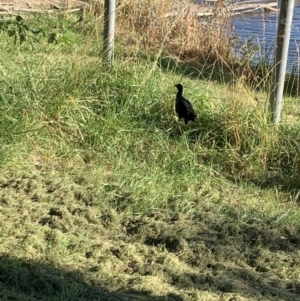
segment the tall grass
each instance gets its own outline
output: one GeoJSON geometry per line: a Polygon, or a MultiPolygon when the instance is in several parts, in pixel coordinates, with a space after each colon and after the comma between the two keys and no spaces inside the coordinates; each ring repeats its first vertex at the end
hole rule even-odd
{"type": "Polygon", "coordinates": [[[188,166],[193,170],[205,160],[207,164],[213,164],[227,176],[243,179],[262,181],[269,174],[271,169],[289,181],[298,179],[299,175],[298,163],[299,157],[297,145],[300,143],[295,124],[289,131],[284,125],[278,133],[267,120],[267,112],[248,95],[244,89],[236,86],[226,88],[227,92],[214,101],[208,98],[205,90],[199,90],[197,81],[185,80],[187,96],[193,100],[198,116],[198,122],[185,128],[176,121],[173,107],[175,92],[172,85],[180,80],[179,76],[174,73],[165,74],[153,61],[116,58],[113,70],[106,70],[105,65],[95,59],[85,59],[79,55],[56,57],[56,52],[43,56],[38,62],[23,54],[24,66],[21,72],[16,72],[6,79],[15,92],[10,94],[7,83],[2,82],[1,124],[3,156],[12,156],[12,149],[20,144],[27,145],[23,152],[50,160],[56,157],[63,158],[75,150],[81,152],[87,149],[93,149],[108,162],[118,159],[120,164],[124,164],[128,161],[148,166],[161,161],[170,167],[164,170],[171,174],[181,169],[182,163],[173,168],[174,162],[186,157],[186,147],[191,150],[188,166]],[[198,92],[188,95],[189,87],[198,92]],[[154,144],[156,149],[150,150],[154,144]]]}
{"type": "MultiPolygon", "coordinates": [[[[198,78],[202,78],[202,69],[216,60],[223,61],[229,68],[230,47],[228,43],[230,11],[226,11],[225,18],[222,2],[217,2],[213,15],[208,22],[198,22],[189,2],[165,1],[137,1],[121,2],[118,8],[118,31],[121,43],[117,43],[115,67],[110,71],[99,57],[95,56],[97,47],[101,45],[98,27],[102,25],[102,20],[93,20],[87,15],[84,22],[78,27],[72,28],[73,18],[63,18],[53,19],[44,25],[50,28],[55,22],[59,34],[66,36],[68,42],[55,45],[38,44],[38,53],[29,56],[27,43],[14,50],[11,44],[6,46],[11,52],[9,62],[18,54],[18,68],[13,68],[10,62],[2,66],[1,94],[2,116],[1,129],[3,133],[3,159],[11,155],[10,145],[16,146],[24,142],[28,145],[28,152],[39,150],[43,154],[49,153],[49,149],[53,150],[50,159],[56,156],[63,157],[73,149],[92,148],[103,154],[111,152],[116,156],[122,156],[129,152],[132,159],[138,161],[156,160],[145,150],[158,132],[161,139],[171,139],[166,147],[173,149],[178,141],[189,145],[195,153],[205,151],[208,162],[216,164],[227,176],[261,181],[271,172],[277,171],[281,178],[298,179],[299,175],[298,164],[299,156],[295,148],[299,143],[299,138],[293,128],[292,142],[288,135],[276,132],[268,122],[266,108],[253,100],[251,93],[243,84],[244,73],[235,78],[234,84],[225,88],[227,92],[213,101],[207,95],[208,90],[198,90],[196,80],[187,80],[188,85],[193,86],[197,94],[190,95],[192,99],[196,96],[195,105],[199,121],[197,125],[186,131],[175,121],[173,109],[174,92],[171,86],[182,79],[176,64],[173,70],[167,69],[169,73],[165,74],[158,63],[163,52],[167,51],[188,61],[191,59],[205,64],[198,70],[198,78]],[[124,48],[124,42],[134,43],[135,54],[128,56],[128,47],[124,48]],[[141,57],[138,52],[144,52],[149,50],[157,56],[141,57]],[[82,31],[89,33],[84,39],[81,34],[82,31]],[[81,42],[75,45],[77,35],[81,42]],[[278,151],[278,145],[286,151],[282,151],[278,151]],[[68,51],[73,51],[72,56],[68,55],[68,51]]],[[[216,91],[208,91],[212,96],[216,91]]],[[[245,63],[249,64],[249,60],[244,59],[245,63]]],[[[282,131],[286,133],[284,125],[282,131]]]]}
{"type": "Polygon", "coordinates": [[[199,66],[204,63],[213,63],[221,57],[226,60],[231,56],[230,45],[231,29],[228,22],[231,15],[230,9],[223,5],[224,1],[220,0],[217,2],[212,16],[200,20],[197,16],[199,6],[191,4],[191,1],[176,1],[172,0],[160,1],[151,1],[135,0],[122,2],[119,9],[118,30],[120,34],[122,42],[130,49],[138,49],[144,51],[155,51],[159,49],[165,54],[176,56],[180,60],[188,61],[199,66]]]}

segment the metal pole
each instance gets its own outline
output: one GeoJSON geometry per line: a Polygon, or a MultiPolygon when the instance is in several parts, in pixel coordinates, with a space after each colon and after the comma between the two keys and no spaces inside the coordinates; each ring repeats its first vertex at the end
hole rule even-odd
{"type": "Polygon", "coordinates": [[[107,58],[110,63],[112,63],[114,50],[114,39],[115,23],[115,19],[116,1],[114,0],[105,0],[104,7],[104,46],[103,50],[106,55],[107,53],[107,58]]]}
{"type": "Polygon", "coordinates": [[[280,14],[279,18],[277,31],[276,52],[274,62],[274,68],[272,76],[272,83],[270,97],[270,105],[272,112],[272,118],[274,123],[278,124],[280,120],[281,109],[282,105],[282,99],[284,87],[285,75],[288,56],[288,52],[290,36],[293,14],[294,4],[294,0],[281,0],[280,14]]]}

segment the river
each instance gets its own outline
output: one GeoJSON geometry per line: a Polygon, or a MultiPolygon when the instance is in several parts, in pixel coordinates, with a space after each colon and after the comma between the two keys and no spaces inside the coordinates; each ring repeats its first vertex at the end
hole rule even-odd
{"type": "MultiPolygon", "coordinates": [[[[277,22],[279,16],[279,12],[260,12],[258,13],[250,13],[238,15],[235,16],[233,21],[235,32],[240,38],[240,45],[244,44],[247,40],[251,39],[253,43],[256,43],[260,45],[260,50],[258,56],[267,57],[269,62],[273,63],[274,57],[274,51],[276,42],[277,22]]],[[[287,66],[287,73],[293,73],[300,74],[300,0],[295,0],[295,5],[294,9],[292,26],[290,39],[289,54],[287,66]]]]}

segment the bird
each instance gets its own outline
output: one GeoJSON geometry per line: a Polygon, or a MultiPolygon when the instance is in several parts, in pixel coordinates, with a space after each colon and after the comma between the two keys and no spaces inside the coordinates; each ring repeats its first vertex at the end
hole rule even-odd
{"type": "Polygon", "coordinates": [[[185,120],[185,124],[187,124],[189,120],[192,121],[196,121],[197,116],[190,101],[183,97],[182,92],[183,94],[183,87],[181,83],[173,85],[177,88],[178,91],[176,95],[175,109],[178,116],[179,120],[183,118],[185,120]]]}

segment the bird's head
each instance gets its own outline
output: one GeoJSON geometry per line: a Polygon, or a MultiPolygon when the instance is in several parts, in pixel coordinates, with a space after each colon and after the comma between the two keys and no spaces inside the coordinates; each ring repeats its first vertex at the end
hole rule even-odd
{"type": "Polygon", "coordinates": [[[178,91],[182,91],[183,89],[183,88],[182,84],[179,83],[174,85],[178,90],[178,91]]]}

